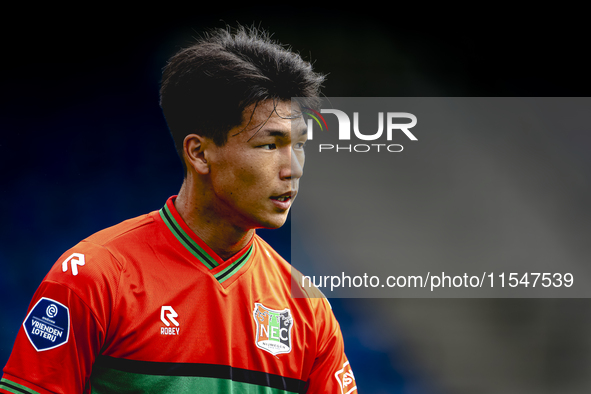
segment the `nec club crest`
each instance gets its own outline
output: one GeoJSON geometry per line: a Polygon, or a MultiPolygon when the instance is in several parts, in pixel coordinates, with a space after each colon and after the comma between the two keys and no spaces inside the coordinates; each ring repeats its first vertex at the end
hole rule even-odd
{"type": "Polygon", "coordinates": [[[288,353],[292,350],[292,339],[291,335],[293,324],[293,319],[289,309],[280,310],[276,310],[266,307],[260,303],[255,303],[253,314],[254,319],[256,323],[256,330],[255,343],[257,347],[274,355],[288,353]]]}

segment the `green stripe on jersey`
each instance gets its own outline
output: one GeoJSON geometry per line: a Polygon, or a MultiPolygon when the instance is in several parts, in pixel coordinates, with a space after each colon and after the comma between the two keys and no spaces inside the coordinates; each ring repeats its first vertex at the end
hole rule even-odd
{"type": "MultiPolygon", "coordinates": [[[[191,253],[210,270],[219,266],[218,261],[207,253],[202,247],[187,234],[175,219],[166,204],[159,212],[160,215],[164,222],[172,233],[185,248],[191,253]]],[[[214,276],[221,284],[228,279],[242,268],[252,254],[254,247],[254,243],[243,255],[230,265],[214,275],[214,276]]]]}
{"type": "Polygon", "coordinates": [[[0,388],[14,394],[39,394],[38,392],[28,388],[27,387],[11,381],[5,378],[1,378],[3,379],[0,379],[0,388]]]}
{"type": "Polygon", "coordinates": [[[190,393],[237,393],[260,394],[277,394],[298,393],[293,391],[288,391],[280,389],[248,383],[234,381],[227,379],[206,377],[150,375],[126,372],[112,369],[100,372],[99,377],[91,379],[92,394],[129,393],[150,393],[167,394],[190,393]]]}
{"type": "Polygon", "coordinates": [[[297,393],[303,392],[306,386],[306,381],[275,374],[218,364],[161,362],[126,359],[100,355],[95,360],[91,377],[92,392],[100,394],[109,393],[194,393],[241,393],[264,394],[297,393]]]}
{"type": "Polygon", "coordinates": [[[248,260],[252,254],[254,246],[253,244],[246,253],[235,262],[227,267],[223,270],[219,272],[214,275],[219,282],[222,283],[233,275],[240,270],[240,269],[248,260]]]}
{"type": "Polygon", "coordinates": [[[189,236],[177,222],[167,206],[165,205],[159,212],[161,217],[166,225],[183,246],[190,252],[209,269],[213,269],[219,265],[217,261],[211,256],[196,242],[189,236]]]}

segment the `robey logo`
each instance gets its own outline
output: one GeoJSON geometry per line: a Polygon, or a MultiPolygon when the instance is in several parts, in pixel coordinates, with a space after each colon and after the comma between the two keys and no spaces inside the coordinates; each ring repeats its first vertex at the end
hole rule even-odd
{"type": "Polygon", "coordinates": [[[164,327],[160,327],[160,331],[161,335],[179,335],[180,331],[180,325],[176,318],[180,315],[170,306],[162,306],[160,316],[161,320],[165,325],[164,327]],[[171,326],[171,322],[173,325],[175,326],[171,326]]]}
{"type": "MultiPolygon", "coordinates": [[[[385,135],[387,141],[392,141],[394,134],[400,132],[412,141],[418,141],[417,137],[409,130],[417,125],[417,118],[414,114],[406,112],[377,112],[377,131],[362,130],[360,127],[360,116],[359,112],[353,112],[353,122],[347,113],[338,109],[320,109],[320,113],[310,108],[305,107],[303,113],[308,117],[307,122],[308,140],[312,140],[314,136],[314,122],[322,131],[329,130],[325,117],[321,114],[334,114],[338,123],[338,141],[351,141],[353,136],[357,139],[363,141],[376,141],[385,135]]],[[[320,143],[319,146],[319,152],[327,151],[370,152],[368,151],[385,152],[401,152],[404,147],[400,144],[371,143],[340,145],[320,143]]]]}
{"type": "Polygon", "coordinates": [[[85,264],[85,258],[84,254],[78,253],[73,253],[66,259],[62,262],[62,271],[67,273],[68,269],[68,262],[70,262],[71,266],[71,271],[74,276],[78,275],[78,266],[84,266],[85,264]]]}

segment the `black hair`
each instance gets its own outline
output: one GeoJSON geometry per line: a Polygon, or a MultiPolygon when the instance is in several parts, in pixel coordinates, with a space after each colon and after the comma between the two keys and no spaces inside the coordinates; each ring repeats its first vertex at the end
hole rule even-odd
{"type": "Polygon", "coordinates": [[[243,111],[248,106],[266,100],[285,101],[295,97],[309,98],[305,105],[314,107],[320,94],[321,85],[325,77],[313,71],[310,63],[304,60],[290,49],[272,40],[268,32],[255,28],[246,28],[239,26],[233,33],[230,28],[213,30],[207,33],[194,44],[180,51],[169,60],[163,71],[160,93],[160,104],[184,167],[183,150],[183,142],[186,135],[193,133],[211,138],[216,145],[221,146],[227,142],[228,130],[243,123],[243,111]]]}

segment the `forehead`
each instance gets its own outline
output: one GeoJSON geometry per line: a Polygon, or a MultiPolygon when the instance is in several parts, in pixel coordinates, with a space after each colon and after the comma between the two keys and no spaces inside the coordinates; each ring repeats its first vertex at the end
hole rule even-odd
{"type": "Polygon", "coordinates": [[[291,101],[275,101],[269,100],[247,106],[243,112],[243,120],[242,124],[239,128],[240,133],[249,138],[253,138],[259,135],[268,135],[268,132],[274,130],[289,133],[291,132],[299,134],[305,133],[306,125],[300,111],[296,104],[292,107],[291,101]]]}

